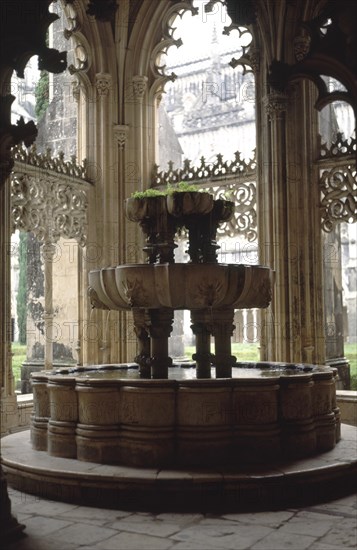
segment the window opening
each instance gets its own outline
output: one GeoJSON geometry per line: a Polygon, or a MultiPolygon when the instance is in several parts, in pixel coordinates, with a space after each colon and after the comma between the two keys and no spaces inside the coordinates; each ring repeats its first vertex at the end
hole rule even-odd
{"type": "MultiPolygon", "coordinates": [[[[211,12],[206,13],[204,8],[208,1],[193,1],[193,6],[198,8],[198,15],[193,16],[187,11],[171,25],[175,28],[173,38],[182,40],[182,47],[169,47],[164,60],[166,74],[175,73],[176,81],[167,83],[159,108],[158,167],[153,182],[155,186],[187,180],[211,191],[217,196],[224,194],[236,203],[235,223],[223,226],[220,237],[220,262],[258,264],[258,247],[256,225],[255,147],[255,87],[253,72],[245,74],[241,67],[233,69],[230,63],[233,58],[239,58],[253,38],[245,29],[234,30],[227,36],[226,28],[230,27],[231,21],[223,5],[216,3],[211,12]]],[[[233,353],[238,354],[240,360],[258,360],[259,330],[259,310],[236,311],[235,318],[235,333],[233,337],[233,353]]],[[[193,337],[189,328],[189,312],[184,312],[184,318],[178,311],[176,325],[185,327],[185,355],[192,356],[193,337]]],[[[177,251],[176,261],[186,261],[184,243],[177,251]]],[[[182,355],[183,345],[175,345],[175,349],[170,350],[173,357],[182,355]]]]}
{"type": "MultiPolygon", "coordinates": [[[[321,148],[319,164],[319,183],[321,192],[322,236],[324,255],[324,283],[326,342],[326,355],[328,363],[337,366],[339,370],[341,389],[357,389],[357,288],[356,284],[357,270],[357,256],[356,249],[357,227],[356,218],[357,184],[355,161],[356,140],[355,135],[355,120],[353,111],[350,105],[343,101],[334,101],[323,108],[319,115],[319,129],[321,137],[321,148]]],[[[344,89],[337,80],[324,77],[326,83],[330,92],[344,89]]]]}

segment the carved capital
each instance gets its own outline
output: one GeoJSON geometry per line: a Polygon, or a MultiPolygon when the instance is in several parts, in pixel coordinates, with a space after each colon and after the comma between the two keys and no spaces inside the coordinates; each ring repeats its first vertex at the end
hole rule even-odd
{"type": "Polygon", "coordinates": [[[96,86],[97,92],[100,97],[105,97],[109,95],[109,93],[111,86],[112,82],[112,78],[110,74],[108,73],[97,73],[96,76],[96,86]]]}
{"type": "Polygon", "coordinates": [[[127,141],[129,132],[129,126],[127,125],[114,125],[113,130],[114,137],[116,140],[120,150],[123,150],[127,141]]]}
{"type": "Polygon", "coordinates": [[[299,36],[295,37],[294,42],[294,53],[295,57],[298,62],[303,60],[306,57],[310,50],[311,39],[310,36],[306,35],[304,36],[299,36]]]}
{"type": "Polygon", "coordinates": [[[71,83],[71,88],[73,97],[78,104],[80,97],[80,84],[78,79],[74,79],[71,83]]]}
{"type": "Polygon", "coordinates": [[[145,76],[137,75],[133,77],[132,81],[133,91],[133,95],[135,100],[141,102],[143,99],[146,91],[148,78],[145,76]]]}
{"type": "Polygon", "coordinates": [[[277,119],[281,118],[283,113],[287,110],[288,99],[287,95],[281,92],[274,90],[263,98],[263,104],[265,108],[267,114],[271,120],[277,119]]]}

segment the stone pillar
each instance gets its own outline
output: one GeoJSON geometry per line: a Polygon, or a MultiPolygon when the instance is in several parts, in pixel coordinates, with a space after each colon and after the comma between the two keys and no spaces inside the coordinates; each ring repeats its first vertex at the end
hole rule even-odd
{"type": "Polygon", "coordinates": [[[172,331],[173,315],[173,309],[152,309],[154,310],[149,310],[150,322],[149,328],[151,341],[151,378],[168,378],[168,368],[172,365],[172,361],[168,354],[168,339],[172,331]]]}
{"type": "Polygon", "coordinates": [[[288,295],[286,265],[286,252],[288,248],[286,220],[287,214],[286,191],[286,154],[285,131],[285,116],[288,100],[286,93],[272,92],[264,97],[263,103],[269,120],[270,155],[269,166],[271,183],[270,212],[264,212],[270,216],[271,238],[266,245],[270,247],[270,254],[272,263],[276,272],[273,299],[275,315],[279,317],[279,325],[278,330],[274,331],[275,340],[273,345],[275,349],[270,349],[270,355],[276,358],[281,357],[288,361],[290,356],[289,345],[289,339],[285,337],[284,324],[288,325],[287,313],[288,307],[288,295]]]}
{"type": "Polygon", "coordinates": [[[1,432],[5,433],[13,427],[17,426],[18,421],[17,416],[17,405],[14,384],[14,378],[12,373],[11,362],[11,301],[10,240],[10,183],[8,179],[0,190],[0,218],[1,222],[0,243],[0,249],[2,252],[2,258],[0,264],[0,316],[1,320],[0,331],[0,365],[1,417],[1,432]]]}
{"type": "Polygon", "coordinates": [[[330,366],[336,367],[339,375],[338,388],[347,390],[350,389],[350,374],[349,363],[344,355],[344,327],[342,293],[343,295],[342,280],[341,249],[341,243],[340,228],[338,225],[331,233],[323,233],[322,237],[324,246],[324,287],[326,334],[326,363],[330,366]]]}
{"type": "Polygon", "coordinates": [[[147,310],[139,308],[133,308],[132,310],[134,321],[134,328],[137,339],[138,347],[137,355],[135,357],[135,362],[139,363],[140,376],[143,378],[150,378],[150,342],[149,333],[150,317],[147,310]]]}
{"type": "Polygon", "coordinates": [[[56,250],[55,246],[48,236],[43,246],[44,269],[45,291],[44,316],[43,314],[45,329],[45,339],[44,362],[45,370],[51,370],[53,366],[53,321],[54,317],[53,306],[53,263],[54,255],[56,250]]]}
{"type": "Polygon", "coordinates": [[[275,269],[275,280],[272,305],[263,315],[264,323],[262,346],[262,359],[296,362],[321,363],[325,362],[321,225],[319,206],[318,174],[314,167],[317,148],[317,114],[313,107],[315,92],[311,83],[303,82],[289,89],[289,95],[273,90],[264,99],[265,113],[259,112],[262,122],[262,131],[259,138],[261,151],[258,160],[260,165],[258,202],[260,255],[260,262],[275,269]]]}
{"type": "Polygon", "coordinates": [[[232,366],[236,363],[236,358],[231,355],[231,338],[235,328],[233,324],[234,314],[234,309],[224,308],[226,309],[217,309],[214,313],[214,319],[212,323],[212,333],[215,338],[215,355],[214,362],[216,369],[216,378],[232,378],[232,366]]]}
{"type": "Polygon", "coordinates": [[[210,332],[210,313],[205,310],[191,310],[191,321],[192,323],[191,328],[196,337],[196,352],[192,357],[196,362],[196,374],[197,378],[211,378],[211,360],[212,356],[210,350],[211,335],[210,332]]]}
{"type": "MultiPolygon", "coordinates": [[[[126,174],[126,147],[129,135],[129,125],[113,125],[113,134],[115,146],[114,151],[114,169],[115,199],[117,203],[118,215],[118,223],[116,237],[113,245],[116,249],[116,257],[114,263],[118,265],[126,263],[127,251],[127,221],[124,214],[124,200],[127,198],[126,193],[126,184],[125,180],[126,174]]],[[[128,328],[132,319],[126,311],[113,312],[114,323],[116,324],[115,334],[111,330],[111,337],[117,345],[117,354],[116,361],[124,362],[132,359],[135,355],[135,343],[131,337],[128,328]]]]}

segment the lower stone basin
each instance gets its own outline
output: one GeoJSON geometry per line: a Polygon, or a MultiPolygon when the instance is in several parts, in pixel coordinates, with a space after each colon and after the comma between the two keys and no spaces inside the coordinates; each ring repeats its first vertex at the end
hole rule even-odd
{"type": "Polygon", "coordinates": [[[293,365],[277,363],[238,363],[231,379],[195,379],[184,378],[191,369],[180,369],[175,373],[170,371],[170,379],[154,380],[140,379],[133,369],[98,367],[71,373],[44,372],[33,375],[34,410],[31,429],[31,438],[34,449],[47,451],[50,455],[108,464],[113,463],[144,467],[183,467],[193,465],[205,466],[246,463],[267,463],[278,460],[300,458],[332,449],[340,437],[340,417],[335,398],[335,369],[305,365],[293,365]],[[131,374],[123,377],[123,370],[131,374]]]}

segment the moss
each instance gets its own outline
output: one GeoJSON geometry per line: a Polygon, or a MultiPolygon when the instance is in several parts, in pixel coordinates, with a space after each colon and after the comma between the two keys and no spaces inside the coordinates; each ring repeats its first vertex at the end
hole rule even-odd
{"type": "Polygon", "coordinates": [[[180,181],[177,185],[173,185],[169,183],[165,189],[158,189],[150,188],[144,191],[137,191],[131,194],[131,198],[143,199],[153,197],[161,197],[173,194],[179,192],[203,192],[203,189],[198,189],[196,185],[184,181],[180,181]]]}

